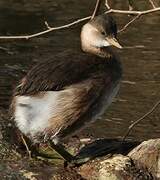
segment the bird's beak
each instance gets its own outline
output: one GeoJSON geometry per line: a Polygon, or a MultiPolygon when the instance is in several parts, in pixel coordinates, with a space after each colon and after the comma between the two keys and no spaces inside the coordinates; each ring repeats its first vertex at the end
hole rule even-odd
{"type": "Polygon", "coordinates": [[[109,44],[121,49],[122,49],[122,47],[119,43],[117,39],[114,37],[107,37],[105,38],[106,40],[109,44]]]}

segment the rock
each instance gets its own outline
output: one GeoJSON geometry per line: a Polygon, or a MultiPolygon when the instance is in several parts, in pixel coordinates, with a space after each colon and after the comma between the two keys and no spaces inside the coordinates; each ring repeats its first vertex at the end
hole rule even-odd
{"type": "Polygon", "coordinates": [[[156,177],[156,178],[160,179],[160,139],[150,139],[152,140],[145,141],[131,151],[131,152],[127,155],[132,158],[132,159],[135,163],[138,168],[143,169],[147,169],[148,172],[152,172],[150,173],[156,177]]]}
{"type": "Polygon", "coordinates": [[[5,156],[5,161],[1,161],[0,168],[0,176],[2,179],[6,177],[18,179],[33,179],[37,180],[46,178],[52,180],[92,180],[153,180],[160,179],[160,162],[159,158],[160,146],[160,139],[155,139],[146,141],[141,143],[139,142],[133,142],[127,141],[123,142],[119,140],[98,139],[84,146],[80,151],[76,157],[79,158],[85,158],[89,157],[90,160],[84,164],[78,167],[63,167],[63,160],[58,160],[56,155],[52,161],[41,159],[43,160],[34,159],[30,160],[21,156],[17,156],[15,152],[17,152],[8,145],[10,144],[0,144],[0,156],[2,160],[5,156]],[[10,154],[9,158],[5,155],[10,154]]]}
{"type": "Polygon", "coordinates": [[[158,167],[159,161],[160,139],[151,140],[144,142],[137,146],[138,143],[128,142],[122,142],[115,140],[107,140],[109,141],[103,139],[93,142],[85,147],[81,149],[80,154],[79,152],[79,157],[87,157],[89,154],[90,160],[79,167],[75,167],[71,168],[72,167],[62,168],[58,169],[52,176],[52,180],[60,180],[64,179],[73,180],[77,179],[78,180],[154,180],[159,179],[159,165],[158,167]],[[133,150],[128,153],[131,146],[133,150]],[[95,152],[98,157],[94,156],[95,152]],[[106,150],[107,154],[104,153],[106,150]]]}
{"type": "Polygon", "coordinates": [[[83,178],[87,179],[88,180],[146,180],[152,180],[153,178],[151,174],[147,171],[140,169],[138,169],[130,157],[125,156],[118,154],[120,155],[114,155],[114,156],[109,158],[105,157],[103,158],[99,158],[83,165],[79,168],[79,172],[83,178]]]}
{"type": "MultiPolygon", "coordinates": [[[[94,150],[92,151],[97,152],[101,154],[102,156],[101,152],[103,152],[103,157],[98,157],[93,160],[90,161],[80,167],[79,168],[77,172],[84,178],[90,180],[142,180],[146,180],[159,179],[160,177],[160,161],[159,157],[160,149],[160,139],[153,139],[155,140],[150,140],[143,142],[139,145],[129,152],[129,155],[125,154],[125,151],[119,151],[119,149],[125,149],[121,147],[128,147],[135,146],[135,143],[128,145],[129,142],[125,143],[121,143],[121,145],[119,141],[116,142],[116,141],[111,142],[112,146],[114,142],[114,154],[113,156],[109,155],[104,155],[105,145],[103,139],[103,149],[99,144],[96,148],[97,143],[93,143],[86,148],[81,150],[80,155],[81,156],[85,157],[85,154],[89,155],[89,151],[94,150]],[[96,149],[100,147],[103,151],[97,150],[96,149]],[[116,148],[118,153],[122,153],[120,154],[116,154],[116,148]],[[126,155],[121,155],[124,154],[126,155]]],[[[109,146],[106,142],[106,147],[110,147],[109,146]]]]}

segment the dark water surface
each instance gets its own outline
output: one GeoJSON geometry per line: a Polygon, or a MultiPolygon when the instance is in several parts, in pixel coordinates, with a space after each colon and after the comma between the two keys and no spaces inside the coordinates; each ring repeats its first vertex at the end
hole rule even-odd
{"type": "MultiPolygon", "coordinates": [[[[123,79],[120,91],[118,96],[107,111],[104,117],[89,128],[83,131],[83,134],[96,136],[96,137],[119,138],[124,134],[131,122],[137,119],[150,110],[153,105],[160,99],[160,58],[159,54],[160,50],[160,38],[159,34],[160,30],[160,13],[155,13],[153,14],[147,15],[138,20],[129,28],[124,32],[119,35],[120,42],[125,48],[117,52],[122,60],[124,72],[123,79]]],[[[59,31],[55,31],[40,37],[37,37],[30,40],[0,40],[0,108],[8,108],[9,100],[11,96],[13,87],[15,87],[16,83],[31,66],[37,62],[52,57],[58,53],[62,53],[66,50],[73,49],[73,51],[80,46],[79,41],[79,34],[82,23],[71,28],[59,31]]],[[[71,0],[42,0],[38,2],[35,0],[0,0],[0,35],[21,35],[34,33],[45,29],[44,21],[47,20],[50,26],[57,26],[65,24],[82,17],[90,15],[93,9],[95,1],[89,1],[83,0],[79,1],[71,0]]],[[[145,119],[135,127],[129,137],[133,139],[140,140],[159,137],[160,133],[160,106],[154,113],[145,119]]],[[[128,21],[130,17],[124,15],[116,16],[119,27],[121,27],[128,21]]],[[[114,0],[113,3],[113,7],[124,9],[128,6],[123,2],[114,0]]],[[[151,8],[142,1],[138,6],[140,9],[151,8]]]]}

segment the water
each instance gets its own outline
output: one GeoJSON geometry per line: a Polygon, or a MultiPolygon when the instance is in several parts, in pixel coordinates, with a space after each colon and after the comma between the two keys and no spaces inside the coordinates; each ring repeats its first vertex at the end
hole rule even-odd
{"type": "MultiPolygon", "coordinates": [[[[154,14],[143,16],[132,25],[124,32],[119,35],[120,42],[125,47],[121,50],[118,50],[118,53],[121,58],[123,65],[124,72],[122,85],[118,96],[106,112],[103,118],[81,133],[82,136],[88,136],[114,138],[121,138],[126,131],[131,122],[137,119],[150,110],[153,105],[160,99],[160,61],[159,57],[160,47],[160,38],[159,34],[160,20],[159,22],[160,13],[154,13],[154,14]]],[[[68,49],[75,49],[79,47],[79,34],[82,23],[71,28],[59,31],[55,31],[40,37],[34,38],[27,41],[25,40],[0,40],[0,109],[8,108],[12,92],[12,90],[17,82],[34,63],[53,56],[57,53],[62,53],[68,49]]],[[[47,0],[42,0],[38,3],[32,0],[28,1],[23,0],[1,0],[0,5],[0,35],[21,35],[35,33],[45,29],[44,21],[47,20],[50,26],[59,26],[71,22],[76,19],[90,15],[94,6],[94,1],[89,1],[59,0],[55,1],[47,0]]],[[[134,140],[142,140],[159,137],[160,131],[160,106],[159,108],[135,127],[129,137],[134,140]]],[[[120,28],[128,21],[130,17],[123,15],[116,16],[116,18],[120,28]]],[[[115,0],[112,5],[117,8],[126,9],[127,4],[115,0]]],[[[141,8],[139,9],[149,8],[149,5],[145,5],[142,1],[136,6],[141,8]]]]}

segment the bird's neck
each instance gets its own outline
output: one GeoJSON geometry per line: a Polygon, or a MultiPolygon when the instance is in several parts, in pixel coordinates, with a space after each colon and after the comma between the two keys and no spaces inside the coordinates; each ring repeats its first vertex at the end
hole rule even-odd
{"type": "Polygon", "coordinates": [[[104,47],[102,48],[98,48],[97,51],[97,55],[103,58],[111,59],[115,56],[115,52],[113,52],[112,48],[108,47],[104,47]]]}
{"type": "Polygon", "coordinates": [[[97,49],[97,52],[94,54],[99,57],[103,60],[105,61],[105,62],[112,72],[113,79],[115,79],[115,80],[121,77],[122,76],[122,72],[121,61],[120,63],[118,56],[117,58],[117,54],[113,51],[111,47],[105,47],[97,49]]]}
{"type": "Polygon", "coordinates": [[[96,55],[99,60],[101,59],[108,67],[112,72],[112,78],[115,80],[119,79],[120,77],[121,79],[122,74],[122,70],[121,63],[115,52],[114,53],[111,47],[102,47],[104,48],[100,48],[92,49],[94,48],[89,49],[89,48],[86,49],[82,48],[84,52],[90,54],[95,55],[96,58],[96,55]]]}
{"type": "Polygon", "coordinates": [[[111,48],[109,47],[104,47],[100,48],[88,46],[89,47],[83,46],[82,45],[82,50],[87,53],[95,55],[101,57],[101,58],[112,59],[112,57],[116,56],[115,55],[115,54],[111,48]]]}

